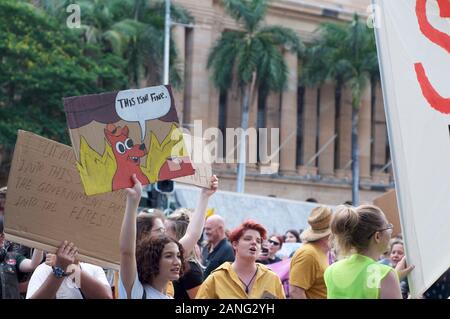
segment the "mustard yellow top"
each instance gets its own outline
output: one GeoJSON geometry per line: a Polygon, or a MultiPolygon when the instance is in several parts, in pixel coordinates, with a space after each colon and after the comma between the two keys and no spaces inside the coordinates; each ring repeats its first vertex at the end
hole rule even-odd
{"type": "Polygon", "coordinates": [[[232,267],[232,262],[225,262],[210,274],[200,287],[195,299],[258,299],[267,298],[286,299],[281,281],[277,274],[262,264],[257,263],[257,272],[254,280],[253,285],[248,294],[245,291],[245,287],[232,267]]]}
{"type": "Polygon", "coordinates": [[[289,279],[289,284],[301,288],[305,290],[305,293],[308,299],[327,299],[327,288],[324,279],[324,273],[329,264],[327,254],[319,247],[314,243],[306,243],[296,251],[291,261],[289,279]]]}
{"type": "Polygon", "coordinates": [[[166,293],[165,293],[166,295],[171,297],[174,298],[174,287],[172,282],[170,281],[169,281],[166,288],[166,293]]]}

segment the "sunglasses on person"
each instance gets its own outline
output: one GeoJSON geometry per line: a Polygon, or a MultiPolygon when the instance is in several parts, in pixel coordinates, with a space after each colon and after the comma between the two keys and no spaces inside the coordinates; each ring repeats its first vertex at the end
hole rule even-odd
{"type": "Polygon", "coordinates": [[[271,240],[267,241],[270,243],[268,244],[273,244],[275,246],[279,246],[280,244],[281,243],[271,240]]]}
{"type": "Polygon", "coordinates": [[[377,230],[370,234],[372,235],[368,236],[368,240],[369,239],[377,232],[381,232],[387,230],[393,229],[393,225],[392,223],[388,223],[387,227],[382,229],[377,230]]]}

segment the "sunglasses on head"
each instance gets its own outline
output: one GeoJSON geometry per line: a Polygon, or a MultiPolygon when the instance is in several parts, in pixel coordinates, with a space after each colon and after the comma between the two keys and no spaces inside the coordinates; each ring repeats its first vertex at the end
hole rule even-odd
{"type": "Polygon", "coordinates": [[[382,229],[377,230],[373,232],[372,232],[370,236],[368,236],[368,240],[369,239],[377,232],[381,232],[387,230],[391,230],[393,229],[393,225],[392,223],[388,223],[387,227],[382,229]]]}
{"type": "Polygon", "coordinates": [[[271,240],[267,241],[271,244],[276,245],[274,246],[279,246],[280,244],[281,243],[271,240]]]}

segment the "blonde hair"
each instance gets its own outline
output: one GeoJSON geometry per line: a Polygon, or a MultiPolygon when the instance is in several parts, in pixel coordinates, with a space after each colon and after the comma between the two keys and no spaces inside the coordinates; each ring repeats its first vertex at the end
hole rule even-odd
{"type": "MultiPolygon", "coordinates": [[[[191,215],[193,211],[187,208],[179,208],[176,210],[165,219],[171,222],[168,226],[175,234],[177,240],[179,241],[186,233],[190,220],[191,215]]],[[[195,249],[193,249],[188,256],[185,256],[188,261],[193,261],[201,265],[200,261],[195,254],[195,249]]]]}
{"type": "Polygon", "coordinates": [[[190,221],[190,217],[192,213],[192,210],[185,208],[179,208],[165,219],[171,222],[169,226],[174,233],[175,233],[177,240],[179,240],[185,235],[188,225],[190,221]]]}
{"type": "Polygon", "coordinates": [[[357,207],[345,206],[342,205],[337,207],[336,211],[332,219],[331,226],[333,246],[337,249],[340,256],[345,256],[355,252],[361,252],[367,249],[369,246],[371,238],[369,238],[372,234],[383,227],[385,223],[385,217],[380,208],[372,205],[361,205],[357,207]]]}

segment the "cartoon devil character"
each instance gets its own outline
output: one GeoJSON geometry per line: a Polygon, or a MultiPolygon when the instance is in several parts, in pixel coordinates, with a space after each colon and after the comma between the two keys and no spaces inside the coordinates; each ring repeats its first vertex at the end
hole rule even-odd
{"type": "Polygon", "coordinates": [[[136,174],[136,176],[143,185],[150,183],[147,177],[142,171],[140,165],[140,159],[147,154],[146,148],[144,143],[135,145],[133,141],[129,136],[129,130],[127,126],[121,127],[117,127],[113,124],[108,124],[104,130],[105,136],[112,148],[115,159],[117,164],[117,168],[112,181],[112,190],[122,189],[128,187],[132,187],[132,183],[131,178],[132,174],[136,174]]]}

